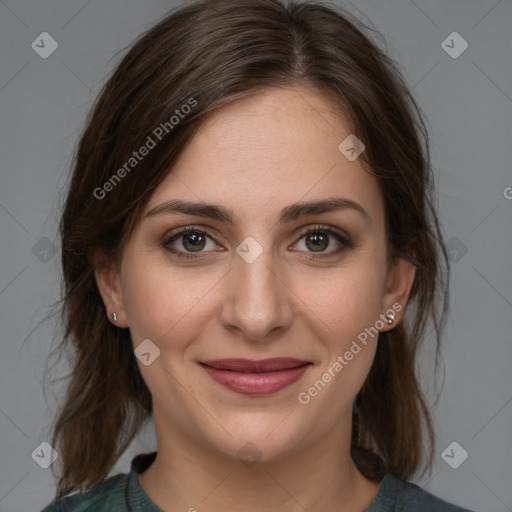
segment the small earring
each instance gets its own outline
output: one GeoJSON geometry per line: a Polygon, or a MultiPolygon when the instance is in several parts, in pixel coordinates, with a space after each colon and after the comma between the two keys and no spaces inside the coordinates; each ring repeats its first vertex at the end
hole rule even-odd
{"type": "Polygon", "coordinates": [[[395,313],[392,311],[390,311],[386,313],[387,322],[388,324],[392,324],[394,322],[395,318],[395,313]]]}
{"type": "Polygon", "coordinates": [[[116,312],[113,312],[112,315],[111,315],[114,322],[118,322],[116,321],[118,320],[116,312]]]}

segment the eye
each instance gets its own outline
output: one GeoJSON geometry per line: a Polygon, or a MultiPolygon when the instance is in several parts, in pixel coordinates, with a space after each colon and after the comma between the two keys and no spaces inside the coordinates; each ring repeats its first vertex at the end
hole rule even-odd
{"type": "Polygon", "coordinates": [[[190,227],[186,227],[166,238],[163,242],[164,249],[180,257],[189,258],[199,258],[202,253],[216,248],[217,247],[212,238],[205,232],[196,228],[190,227]]]}
{"type": "Polygon", "coordinates": [[[345,249],[353,247],[353,243],[349,237],[330,228],[322,226],[316,226],[313,228],[309,228],[303,233],[294,250],[303,250],[310,253],[309,259],[317,259],[325,257],[329,257],[340,253],[345,249]],[[334,249],[327,251],[327,249],[334,247],[334,249]]]}

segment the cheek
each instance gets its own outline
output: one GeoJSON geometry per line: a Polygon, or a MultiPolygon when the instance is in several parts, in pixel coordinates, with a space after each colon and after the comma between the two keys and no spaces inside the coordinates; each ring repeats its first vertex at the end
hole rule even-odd
{"type": "Polygon", "coordinates": [[[301,297],[308,306],[312,314],[321,320],[320,326],[324,326],[325,330],[339,342],[350,340],[366,328],[375,324],[381,313],[381,304],[385,279],[385,263],[374,258],[365,258],[363,254],[359,254],[354,260],[334,270],[330,269],[324,273],[315,272],[313,279],[300,279],[297,283],[297,295],[301,297]]]}
{"type": "Polygon", "coordinates": [[[378,342],[378,330],[375,326],[379,318],[384,275],[383,266],[373,259],[373,265],[361,257],[358,264],[348,265],[335,273],[330,273],[328,277],[316,279],[316,289],[303,287],[302,293],[306,294],[309,298],[311,325],[316,327],[323,326],[315,335],[322,341],[323,353],[320,366],[315,374],[302,388],[299,403],[307,405],[313,416],[322,416],[325,420],[325,425],[329,425],[337,421],[341,415],[351,410],[353,400],[361,388],[372,366],[378,342]]]}
{"type": "Polygon", "coordinates": [[[176,343],[171,344],[170,340],[180,340],[183,329],[190,330],[195,325],[200,326],[199,318],[209,292],[215,285],[219,278],[206,272],[187,272],[149,259],[145,260],[144,254],[139,257],[135,255],[126,260],[126,272],[123,276],[123,299],[126,313],[133,341],[135,345],[145,338],[153,339],[159,346],[170,348],[176,348],[176,343]]]}

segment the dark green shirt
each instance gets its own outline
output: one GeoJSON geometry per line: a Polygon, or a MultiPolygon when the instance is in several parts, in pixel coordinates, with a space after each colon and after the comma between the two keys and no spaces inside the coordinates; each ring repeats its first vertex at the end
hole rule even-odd
{"type": "MultiPolygon", "coordinates": [[[[156,457],[156,451],[148,454],[137,455],[131,462],[131,468],[129,474],[119,474],[109,478],[95,487],[83,493],[65,497],[48,505],[42,512],[162,512],[151,500],[140,485],[137,474],[143,472],[149,467],[156,457]]],[[[378,492],[371,504],[364,512],[472,512],[466,509],[450,504],[425,491],[415,484],[398,480],[394,475],[388,473],[384,478],[379,487],[378,492]]]]}

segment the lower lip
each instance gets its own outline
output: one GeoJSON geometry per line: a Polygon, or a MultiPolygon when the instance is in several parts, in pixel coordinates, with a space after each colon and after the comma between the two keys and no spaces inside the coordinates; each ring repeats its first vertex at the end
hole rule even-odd
{"type": "Polygon", "coordinates": [[[257,373],[244,373],[227,370],[219,370],[203,365],[201,365],[205,371],[209,374],[212,379],[233,391],[247,395],[260,395],[271,394],[283,389],[297,381],[309,368],[311,364],[285,370],[257,373]]]}

